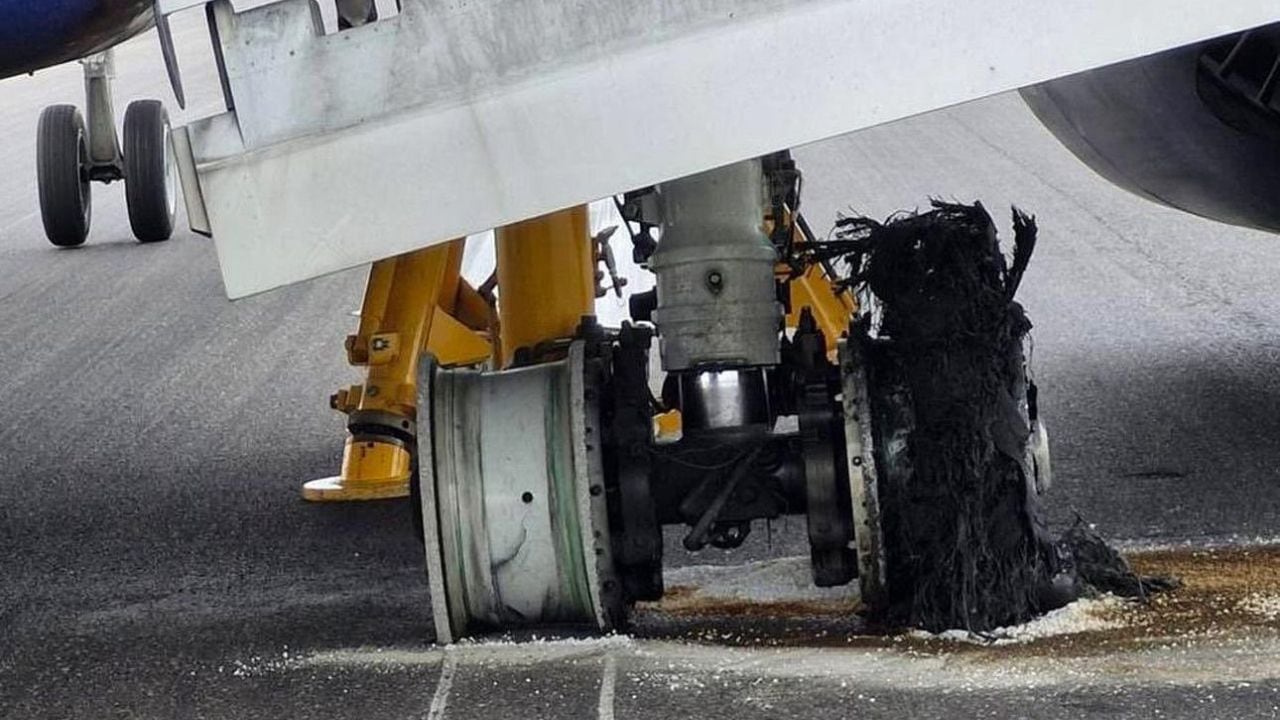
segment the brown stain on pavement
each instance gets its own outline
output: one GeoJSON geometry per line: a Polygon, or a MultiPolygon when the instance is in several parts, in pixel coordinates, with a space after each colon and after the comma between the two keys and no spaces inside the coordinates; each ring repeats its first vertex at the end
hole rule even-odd
{"type": "Polygon", "coordinates": [[[672,587],[662,601],[638,605],[634,633],[638,636],[737,646],[879,648],[929,655],[958,653],[995,660],[1021,656],[1088,656],[1179,645],[1280,636],[1280,608],[1269,614],[1257,601],[1268,598],[1280,604],[1280,546],[1143,551],[1126,555],[1137,574],[1175,576],[1184,583],[1179,589],[1111,607],[1099,608],[1099,618],[1118,626],[1039,638],[1008,644],[984,644],[910,634],[902,630],[870,628],[857,614],[856,604],[845,601],[802,601],[764,602],[706,597],[689,587],[672,587]]]}

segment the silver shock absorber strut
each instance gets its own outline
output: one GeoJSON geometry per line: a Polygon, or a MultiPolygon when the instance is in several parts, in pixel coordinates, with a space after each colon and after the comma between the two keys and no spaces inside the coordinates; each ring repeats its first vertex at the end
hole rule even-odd
{"type": "Polygon", "coordinates": [[[753,159],[659,185],[662,218],[662,236],[650,264],[657,277],[658,305],[653,318],[659,332],[662,368],[669,373],[681,373],[701,368],[738,369],[771,366],[778,364],[782,309],[777,300],[774,275],[777,254],[762,227],[765,211],[765,189],[761,160],[753,159]]]}
{"type": "Polygon", "coordinates": [[[657,301],[653,317],[660,339],[662,367],[668,373],[663,400],[682,412],[683,440],[666,452],[655,473],[663,497],[680,499],[676,508],[659,508],[666,522],[682,522],[690,528],[682,544],[692,552],[710,545],[728,549],[742,544],[756,519],[769,518],[804,505],[802,459],[794,443],[772,434],[777,412],[771,399],[780,362],[783,315],[774,274],[779,255],[763,226],[769,194],[761,159],[753,159],[662,184],[656,189],[663,233],[650,263],[657,277],[657,301]]]}
{"type": "Polygon", "coordinates": [[[679,500],[676,507],[658,508],[666,523],[683,522],[691,528],[683,543],[692,552],[709,545],[727,549],[741,545],[756,520],[801,513],[807,514],[814,582],[825,587],[847,583],[857,574],[841,408],[836,399],[841,392],[838,369],[828,361],[825,339],[809,317],[793,338],[783,339],[784,308],[778,300],[779,249],[764,228],[766,214],[773,213],[777,229],[784,215],[774,206],[762,159],[753,159],[662,184],[656,188],[662,233],[650,264],[657,277],[656,308],[652,314],[660,339],[662,367],[668,374],[663,400],[682,412],[683,438],[658,458],[654,473],[660,497],[679,500]],[[795,415],[798,430],[787,430],[776,422],[781,415],[795,415]]]}

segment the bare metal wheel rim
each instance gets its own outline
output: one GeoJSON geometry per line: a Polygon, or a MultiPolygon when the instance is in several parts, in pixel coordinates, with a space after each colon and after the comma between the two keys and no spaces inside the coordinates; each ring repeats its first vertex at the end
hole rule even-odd
{"type": "Polygon", "coordinates": [[[883,602],[886,592],[886,560],[884,552],[871,408],[867,386],[867,372],[862,350],[855,338],[839,340],[838,350],[841,379],[841,395],[847,463],[861,599],[864,605],[873,606],[883,602]]]}
{"type": "Polygon", "coordinates": [[[81,127],[77,133],[76,141],[77,145],[77,154],[79,162],[79,197],[83,215],[87,221],[90,216],[91,208],[90,200],[92,191],[89,172],[90,164],[88,145],[85,130],[81,127]]]}
{"type": "Polygon", "coordinates": [[[431,409],[431,422],[419,438],[419,469],[432,608],[438,641],[448,643],[475,632],[532,625],[574,625],[609,631],[616,615],[609,608],[619,586],[612,573],[599,447],[596,442],[598,415],[584,375],[584,347],[574,342],[567,360],[497,373],[423,367],[418,407],[431,409]]]}
{"type": "Polygon", "coordinates": [[[177,161],[173,146],[171,126],[166,118],[164,126],[164,138],[162,143],[164,159],[164,179],[166,207],[169,217],[174,217],[176,213],[178,188],[177,161]]]}

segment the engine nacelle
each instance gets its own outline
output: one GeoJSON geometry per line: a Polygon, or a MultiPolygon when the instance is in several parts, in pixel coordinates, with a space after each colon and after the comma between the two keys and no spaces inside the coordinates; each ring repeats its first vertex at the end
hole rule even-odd
{"type": "Polygon", "coordinates": [[[1280,25],[1271,25],[1245,33],[1204,42],[1025,88],[1020,92],[1035,114],[1070,151],[1110,182],[1148,199],[1201,216],[1236,225],[1280,232],[1280,100],[1274,95],[1280,75],[1280,25]]]}

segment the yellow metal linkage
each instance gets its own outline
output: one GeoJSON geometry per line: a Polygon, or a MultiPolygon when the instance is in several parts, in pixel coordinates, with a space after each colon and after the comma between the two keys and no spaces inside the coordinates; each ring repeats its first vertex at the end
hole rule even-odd
{"type": "Polygon", "coordinates": [[[595,295],[595,261],[585,205],[501,228],[495,233],[499,300],[496,320],[501,332],[494,332],[495,317],[488,300],[459,276],[465,240],[457,240],[375,263],[371,269],[357,332],[346,339],[349,363],[368,368],[365,383],[337,391],[330,404],[350,417],[340,476],[307,482],[302,495],[312,501],[372,500],[408,496],[412,465],[412,440],[416,427],[416,373],[422,350],[432,353],[442,365],[474,364],[493,359],[509,367],[517,350],[573,336],[583,316],[593,314],[595,295]]]}
{"type": "Polygon", "coordinates": [[[510,366],[518,349],[532,349],[544,342],[573,337],[584,315],[594,315],[595,291],[595,261],[586,206],[579,206],[501,228],[496,233],[496,260],[501,358],[502,367],[510,366]]]}
{"type": "Polygon", "coordinates": [[[810,309],[816,322],[824,335],[828,356],[836,352],[838,340],[847,332],[850,321],[856,308],[856,302],[848,291],[837,292],[820,265],[811,265],[802,276],[790,282],[791,308],[786,320],[788,328],[796,328],[801,312],[806,307],[810,309]]]}
{"type": "MultiPolygon", "coordinates": [[[[809,265],[803,275],[790,281],[790,301],[791,309],[786,318],[787,329],[796,329],[803,309],[809,308],[819,328],[823,331],[828,356],[834,359],[838,341],[847,331],[851,320],[857,308],[857,301],[848,289],[837,290],[821,264],[809,265]]],[[[804,243],[807,239],[798,222],[794,222],[791,213],[787,212],[784,216],[791,227],[793,245],[804,243]]],[[[778,266],[777,273],[781,276],[789,275],[791,269],[783,264],[778,266]]],[[[767,217],[765,224],[766,231],[772,231],[772,219],[767,217]]]]}
{"type": "Polygon", "coordinates": [[[334,408],[349,415],[351,432],[344,447],[341,475],[305,483],[303,498],[314,501],[372,500],[408,496],[412,459],[410,444],[416,418],[416,377],[418,362],[424,347],[444,364],[472,364],[489,359],[491,346],[476,330],[484,327],[484,318],[475,319],[474,292],[459,276],[465,240],[457,240],[377,262],[371,268],[357,332],[345,341],[350,364],[368,368],[365,383],[340,390],[330,400],[334,408]],[[468,305],[467,312],[453,315],[460,305],[468,305]]]}

